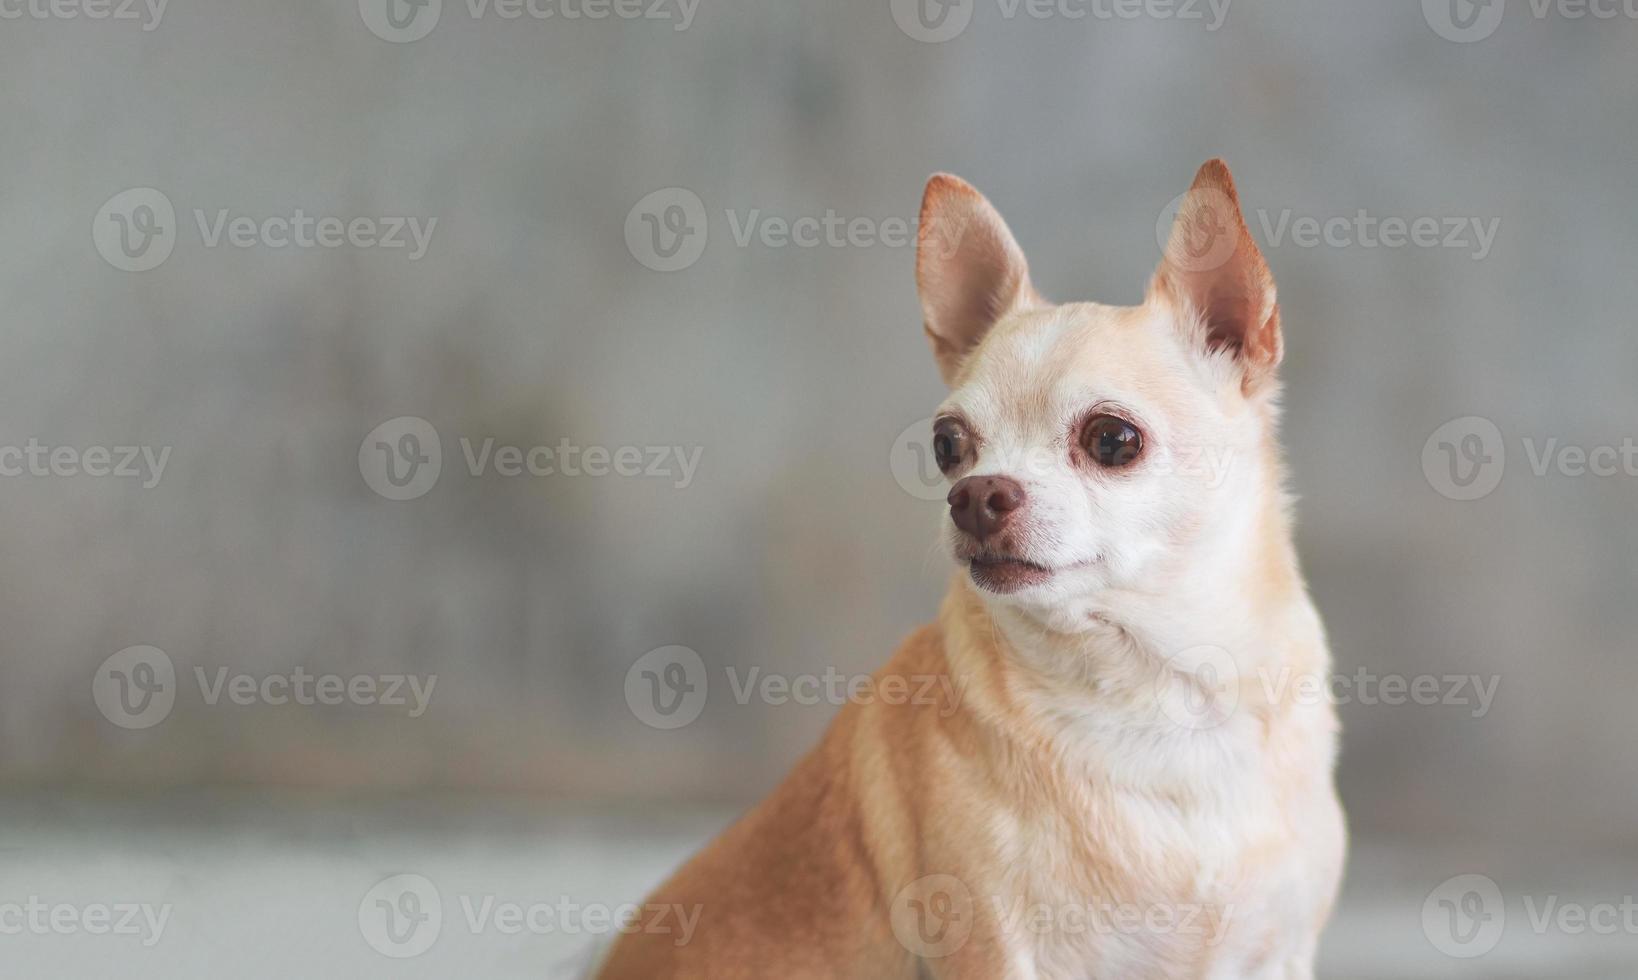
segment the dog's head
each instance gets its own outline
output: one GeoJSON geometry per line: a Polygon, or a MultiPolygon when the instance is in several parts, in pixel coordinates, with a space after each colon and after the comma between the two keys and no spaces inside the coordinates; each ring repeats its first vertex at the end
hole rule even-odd
{"type": "Polygon", "coordinates": [[[1141,307],[1114,307],[1093,303],[1050,304],[1030,284],[1025,257],[1000,216],[984,197],[959,178],[936,174],[927,186],[922,207],[917,275],[926,331],[951,392],[934,417],[933,452],[950,486],[945,529],[951,552],[988,599],[1059,623],[1095,614],[1099,596],[1113,589],[1156,592],[1204,575],[1231,574],[1254,556],[1239,553],[1280,490],[1273,439],[1275,371],[1283,350],[1272,275],[1246,227],[1229,170],[1215,159],[1202,167],[1179,209],[1164,255],[1141,307]]]}

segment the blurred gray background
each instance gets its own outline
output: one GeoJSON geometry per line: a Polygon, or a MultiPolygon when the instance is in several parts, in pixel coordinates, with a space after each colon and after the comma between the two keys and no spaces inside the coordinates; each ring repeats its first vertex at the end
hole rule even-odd
{"type": "MultiPolygon", "coordinates": [[[[1622,447],[1638,428],[1632,157],[1638,146],[1638,19],[1512,4],[1237,0],[1224,9],[1066,0],[1067,10],[982,0],[951,6],[938,43],[887,0],[840,4],[670,0],[648,16],[573,17],[580,0],[554,0],[544,20],[446,0],[429,35],[399,44],[367,3],[172,0],[156,23],[11,5],[0,22],[0,331],[0,446],[171,448],[159,482],[62,472],[0,477],[7,517],[0,555],[0,887],[96,893],[104,864],[149,860],[133,874],[186,907],[304,908],[305,885],[266,890],[259,869],[308,858],[341,901],[334,973],[534,975],[541,948],[443,946],[411,962],[375,956],[353,931],[354,885],[487,847],[452,877],[536,866],[535,895],[598,887],[633,899],[730,814],[768,791],[835,713],[834,705],[738,704],[723,684],[686,728],[655,730],[627,703],[627,668],[656,647],[691,647],[710,671],[868,672],[935,609],[948,569],[933,540],[940,508],[904,484],[904,442],[943,396],[919,327],[910,247],[877,240],[780,246],[765,221],[832,216],[888,236],[910,224],[929,172],[956,171],[988,194],[1011,223],[1047,296],[1135,303],[1157,259],[1156,221],[1207,156],[1226,157],[1280,286],[1287,340],[1285,425],[1303,559],[1344,675],[1494,679],[1494,704],[1345,704],[1341,789],[1361,851],[1328,956],[1333,975],[1630,976],[1634,937],[1542,936],[1517,904],[1521,894],[1617,903],[1638,885],[1574,869],[1630,867],[1638,847],[1634,637],[1638,471],[1577,475],[1573,462],[1531,466],[1542,447],[1622,447]],[[424,713],[384,705],[208,704],[193,672],[286,676],[437,676],[424,713]],[[477,446],[682,447],[699,459],[692,477],[470,474],[461,438],[477,446]],[[209,244],[218,218],[290,216],[437,219],[427,249],[209,244]],[[1421,933],[1423,896],[1461,872],[1500,881],[1514,921],[1498,954],[1471,962],[1438,956],[1421,933]],[[404,415],[426,420],[443,447],[438,482],[416,500],[392,501],[372,490],[359,449],[374,427],[404,415]],[[178,675],[169,716],[141,731],[112,724],[92,695],[105,660],[138,644],[162,649],[178,675]],[[170,257],[141,273],[106,260],[110,199],[132,188],[155,188],[175,210],[170,257]],[[1493,490],[1476,500],[1440,476],[1441,425],[1470,415],[1484,419],[1493,490]],[[1438,221],[1439,240],[1385,247],[1360,217],[1438,221]],[[668,273],[640,245],[651,219],[698,257],[668,273]],[[1350,223],[1316,244],[1296,227],[1334,217],[1350,223]],[[563,852],[597,869],[573,879],[563,852]]],[[[88,937],[10,937],[38,975],[89,975],[111,963],[194,976],[202,949],[257,941],[195,920],[191,931],[136,956],[88,937]]],[[[246,967],[329,975],[279,943],[246,967]]]]}

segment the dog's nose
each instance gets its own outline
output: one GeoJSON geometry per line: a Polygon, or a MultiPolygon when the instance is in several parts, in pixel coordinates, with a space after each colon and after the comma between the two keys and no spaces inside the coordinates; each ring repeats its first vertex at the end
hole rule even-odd
{"type": "Polygon", "coordinates": [[[958,528],[982,541],[1006,525],[1012,515],[1025,503],[1027,496],[1022,486],[1012,479],[1001,476],[977,476],[962,479],[953,488],[947,498],[954,522],[958,528]]]}

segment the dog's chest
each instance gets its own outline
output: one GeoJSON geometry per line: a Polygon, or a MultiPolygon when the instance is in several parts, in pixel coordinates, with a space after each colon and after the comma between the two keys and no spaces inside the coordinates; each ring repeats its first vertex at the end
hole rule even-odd
{"type": "Polygon", "coordinates": [[[1199,745],[1127,758],[1128,768],[1065,789],[1058,806],[997,821],[998,842],[1011,859],[993,911],[1002,929],[1040,978],[1255,977],[1293,953],[1307,931],[1324,884],[1317,882],[1307,843],[1288,831],[1290,801],[1282,797],[1279,778],[1257,752],[1221,742],[1226,752],[1200,751],[1199,745]]]}

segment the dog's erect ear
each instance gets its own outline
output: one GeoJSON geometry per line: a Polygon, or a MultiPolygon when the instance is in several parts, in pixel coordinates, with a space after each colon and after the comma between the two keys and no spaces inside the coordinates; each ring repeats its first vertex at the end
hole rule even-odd
{"type": "Polygon", "coordinates": [[[1167,301],[1189,320],[1190,329],[1203,320],[1204,336],[1194,338],[1212,349],[1232,352],[1243,369],[1243,389],[1250,395],[1271,382],[1283,351],[1274,279],[1244,220],[1230,171],[1221,159],[1212,159],[1201,167],[1190,190],[1182,198],[1161,263],[1150,288],[1151,298],[1167,301]]]}
{"type": "Polygon", "coordinates": [[[924,322],[941,374],[947,383],[954,384],[963,360],[997,321],[1011,311],[1039,300],[1029,282],[1026,259],[998,212],[977,190],[956,176],[937,173],[928,180],[921,207],[917,240],[916,275],[924,322]]]}

